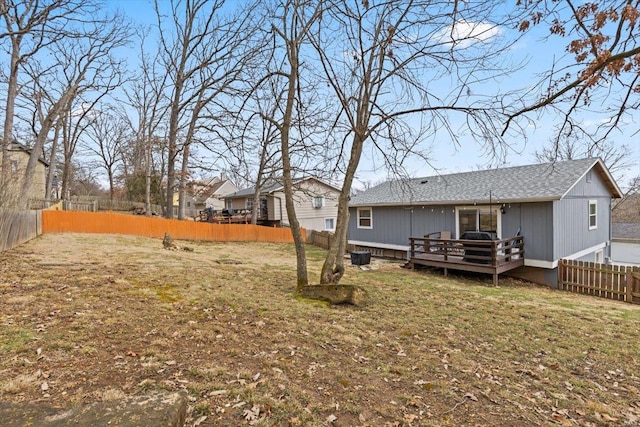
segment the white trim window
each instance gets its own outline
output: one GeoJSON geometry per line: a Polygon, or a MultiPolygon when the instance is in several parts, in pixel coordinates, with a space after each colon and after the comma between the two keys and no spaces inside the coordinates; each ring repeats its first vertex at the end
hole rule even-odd
{"type": "Polygon", "coordinates": [[[597,229],[597,200],[589,200],[588,211],[588,226],[589,230],[592,230],[597,229]]]}
{"type": "Polygon", "coordinates": [[[357,208],[357,228],[362,229],[373,229],[372,214],[372,208],[357,208]]]}
{"type": "Polygon", "coordinates": [[[312,207],[315,209],[319,209],[325,206],[324,197],[322,196],[316,196],[312,198],[312,207]]]}
{"type": "Polygon", "coordinates": [[[325,223],[325,227],[324,227],[326,231],[334,231],[335,229],[335,218],[325,218],[324,221],[325,223]]]}

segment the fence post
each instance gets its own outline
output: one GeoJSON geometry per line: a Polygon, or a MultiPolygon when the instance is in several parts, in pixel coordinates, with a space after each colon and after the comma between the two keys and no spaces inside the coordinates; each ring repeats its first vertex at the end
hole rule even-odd
{"type": "Polygon", "coordinates": [[[560,259],[558,266],[558,280],[557,278],[558,283],[558,287],[561,291],[563,288],[563,276],[564,260],[562,259],[560,259]]]}
{"type": "Polygon", "coordinates": [[[626,285],[625,294],[626,302],[631,303],[633,303],[633,279],[632,268],[628,267],[623,267],[625,272],[625,287],[626,285]]]}

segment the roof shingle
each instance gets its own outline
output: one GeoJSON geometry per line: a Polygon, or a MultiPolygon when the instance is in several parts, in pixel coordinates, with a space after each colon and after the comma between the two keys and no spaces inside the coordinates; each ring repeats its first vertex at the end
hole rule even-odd
{"type": "Polygon", "coordinates": [[[356,195],[351,198],[350,206],[388,205],[410,205],[415,203],[438,204],[489,202],[490,197],[497,202],[558,200],[564,196],[588,170],[598,163],[605,167],[597,157],[552,163],[538,164],[442,175],[404,180],[388,181],[356,195]]]}

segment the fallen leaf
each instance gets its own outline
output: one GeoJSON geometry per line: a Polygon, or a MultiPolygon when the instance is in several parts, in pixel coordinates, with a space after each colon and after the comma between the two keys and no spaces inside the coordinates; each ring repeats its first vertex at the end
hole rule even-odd
{"type": "Polygon", "coordinates": [[[405,421],[409,422],[407,423],[412,423],[417,417],[417,415],[413,414],[405,414],[404,417],[405,421]]]}
{"type": "Polygon", "coordinates": [[[333,424],[337,419],[337,417],[335,415],[331,414],[326,418],[326,422],[330,424],[333,424]]]}
{"type": "Polygon", "coordinates": [[[203,415],[195,421],[194,420],[193,426],[196,427],[198,426],[208,418],[206,415],[203,415]]]}
{"type": "Polygon", "coordinates": [[[471,393],[466,393],[464,396],[464,397],[476,402],[478,401],[477,397],[471,393]]]}
{"type": "Polygon", "coordinates": [[[49,388],[49,386],[47,382],[43,382],[40,387],[43,392],[48,390],[49,388]]]}
{"type": "Polygon", "coordinates": [[[258,405],[254,405],[251,409],[245,409],[243,412],[243,417],[248,421],[253,421],[257,419],[259,417],[261,409],[258,405]]]}

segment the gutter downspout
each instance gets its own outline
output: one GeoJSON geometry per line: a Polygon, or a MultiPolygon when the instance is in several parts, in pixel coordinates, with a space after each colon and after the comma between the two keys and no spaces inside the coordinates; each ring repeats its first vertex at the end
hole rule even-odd
{"type": "Polygon", "coordinates": [[[613,224],[612,218],[613,198],[610,198],[609,202],[609,233],[607,245],[607,252],[605,260],[605,264],[611,264],[611,259],[612,247],[611,249],[612,241],[612,222],[613,224]]]}

